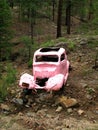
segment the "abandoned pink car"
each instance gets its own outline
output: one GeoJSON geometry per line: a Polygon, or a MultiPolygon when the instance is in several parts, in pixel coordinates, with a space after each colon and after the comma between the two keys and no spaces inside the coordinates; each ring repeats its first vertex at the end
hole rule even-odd
{"type": "Polygon", "coordinates": [[[45,89],[47,91],[57,91],[61,89],[66,82],[68,77],[69,71],[69,60],[68,62],[66,52],[64,48],[40,48],[34,53],[33,64],[33,76],[26,73],[21,76],[20,78],[19,85],[21,88],[30,90],[45,89]]]}

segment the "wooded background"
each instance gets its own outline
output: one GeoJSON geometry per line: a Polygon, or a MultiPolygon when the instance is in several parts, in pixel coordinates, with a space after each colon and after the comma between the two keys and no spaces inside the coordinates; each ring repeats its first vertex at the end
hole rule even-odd
{"type": "Polygon", "coordinates": [[[2,57],[6,52],[6,57],[7,59],[10,55],[10,46],[11,48],[10,40],[12,37],[12,33],[11,28],[13,20],[13,9],[16,8],[17,8],[18,12],[18,16],[17,18],[18,22],[25,20],[28,22],[30,29],[30,35],[32,43],[34,42],[34,27],[39,19],[39,18],[44,19],[48,19],[56,24],[56,38],[61,37],[62,35],[62,26],[65,27],[63,26],[67,27],[63,31],[65,31],[67,35],[72,33],[71,30],[72,27],[75,27],[75,20],[78,20],[80,24],[78,25],[84,24],[86,29],[87,27],[89,31],[93,26],[93,29],[97,30],[98,24],[98,0],[40,0],[0,0],[0,59],[2,62],[2,57]]]}

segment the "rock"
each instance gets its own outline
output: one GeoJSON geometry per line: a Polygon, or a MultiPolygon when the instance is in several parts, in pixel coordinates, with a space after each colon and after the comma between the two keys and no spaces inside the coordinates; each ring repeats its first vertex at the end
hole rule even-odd
{"type": "Polygon", "coordinates": [[[66,124],[66,128],[70,128],[70,126],[66,124]]]}
{"type": "Polygon", "coordinates": [[[59,107],[56,109],[56,112],[61,112],[62,111],[62,107],[61,106],[57,106],[59,107]]]}
{"type": "Polygon", "coordinates": [[[10,110],[9,106],[5,104],[1,104],[0,108],[3,110],[7,111],[11,111],[10,110]]]}
{"type": "Polygon", "coordinates": [[[66,86],[67,87],[69,87],[71,85],[67,83],[66,86]]]}
{"type": "Polygon", "coordinates": [[[30,98],[28,98],[28,100],[27,105],[32,106],[33,100],[30,98]]]}
{"type": "Polygon", "coordinates": [[[46,130],[46,127],[44,126],[40,126],[35,129],[37,130],[46,130]]]}
{"type": "Polygon", "coordinates": [[[23,105],[23,100],[22,99],[14,98],[13,97],[12,102],[19,105],[23,105]]]}
{"type": "Polygon", "coordinates": [[[97,115],[98,113],[98,107],[96,107],[94,111],[97,115]]]}
{"type": "Polygon", "coordinates": [[[62,128],[62,130],[66,130],[66,128],[62,128]]]}
{"type": "Polygon", "coordinates": [[[27,115],[29,117],[34,117],[36,115],[34,113],[30,112],[28,112],[27,115]]]}
{"type": "Polygon", "coordinates": [[[85,112],[83,110],[79,109],[78,112],[78,113],[80,116],[85,112]]]}
{"type": "Polygon", "coordinates": [[[50,93],[40,93],[39,96],[38,100],[37,98],[38,102],[42,102],[46,101],[46,102],[52,99],[53,99],[53,95],[50,93]]]}
{"type": "Polygon", "coordinates": [[[69,113],[72,113],[73,112],[72,108],[71,108],[67,109],[68,114],[69,113]]]}
{"type": "Polygon", "coordinates": [[[15,97],[16,98],[21,98],[22,96],[22,92],[20,92],[17,90],[15,90],[15,93],[17,93],[15,97]]]}
{"type": "Polygon", "coordinates": [[[77,58],[77,62],[81,62],[82,56],[80,54],[77,58]]]}
{"type": "Polygon", "coordinates": [[[81,46],[82,44],[82,46],[87,44],[88,43],[87,39],[81,39],[80,44],[81,46]]]}
{"type": "Polygon", "coordinates": [[[39,96],[39,98],[35,99],[39,102],[41,102],[45,101],[46,97],[47,97],[46,93],[40,93],[39,96]]]}
{"type": "Polygon", "coordinates": [[[64,107],[68,108],[71,107],[72,107],[78,104],[77,100],[73,98],[68,98],[65,96],[60,96],[62,97],[58,97],[60,98],[58,99],[60,104],[64,107]]]}
{"type": "Polygon", "coordinates": [[[81,83],[81,85],[84,89],[85,88],[88,86],[86,83],[81,83]]]}
{"type": "Polygon", "coordinates": [[[18,116],[23,116],[23,114],[24,113],[20,112],[19,111],[18,116]]]}
{"type": "Polygon", "coordinates": [[[42,108],[46,108],[46,105],[42,105],[42,108]]]}
{"type": "Polygon", "coordinates": [[[49,120],[49,118],[52,119],[52,115],[48,114],[46,116],[49,120]]]}
{"type": "Polygon", "coordinates": [[[95,114],[98,114],[98,110],[97,110],[93,112],[97,113],[95,114]]]}
{"type": "Polygon", "coordinates": [[[61,130],[61,126],[57,126],[56,129],[57,130],[61,130]]]}
{"type": "Polygon", "coordinates": [[[37,116],[42,117],[46,117],[47,114],[46,113],[45,109],[42,109],[37,111],[37,116]]]}
{"type": "Polygon", "coordinates": [[[11,90],[11,94],[15,94],[17,92],[15,90],[11,90]]]}
{"type": "Polygon", "coordinates": [[[56,47],[61,47],[62,46],[68,48],[68,43],[62,42],[60,42],[56,44],[56,47]]]}
{"type": "Polygon", "coordinates": [[[92,98],[92,96],[88,94],[86,96],[87,99],[91,100],[92,98]]]}
{"type": "Polygon", "coordinates": [[[30,107],[27,103],[25,106],[25,107],[29,108],[30,107]]]}

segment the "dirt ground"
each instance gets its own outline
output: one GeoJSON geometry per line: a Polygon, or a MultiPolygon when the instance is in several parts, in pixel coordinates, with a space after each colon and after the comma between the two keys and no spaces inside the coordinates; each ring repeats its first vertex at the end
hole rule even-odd
{"type": "MultiPolygon", "coordinates": [[[[11,129],[18,130],[69,130],[98,130],[98,71],[97,69],[93,69],[94,63],[94,57],[96,53],[96,48],[98,47],[91,49],[93,48],[88,47],[88,44],[84,45],[77,45],[74,50],[69,52],[68,55],[68,59],[70,62],[72,69],[69,74],[69,77],[67,83],[64,90],[61,94],[68,97],[74,98],[79,102],[78,106],[73,107],[69,108],[65,108],[56,102],[56,99],[61,96],[59,92],[53,96],[46,92],[38,92],[38,94],[33,94],[28,97],[27,97],[30,102],[30,104],[19,104],[12,102],[15,97],[17,100],[22,90],[18,87],[18,80],[15,87],[14,85],[13,88],[12,92],[14,96],[10,97],[9,97],[7,101],[3,103],[3,107],[1,107],[0,122],[0,129],[3,130],[13,130],[11,129]]],[[[16,67],[19,72],[18,75],[18,79],[20,75],[23,71],[25,71],[31,74],[32,69],[28,69],[26,63],[25,63],[20,66],[17,63],[16,67]]]]}
{"type": "MultiPolygon", "coordinates": [[[[72,69],[69,74],[69,77],[66,85],[63,92],[52,95],[50,93],[44,92],[38,92],[37,94],[33,93],[34,94],[27,96],[28,102],[24,104],[23,105],[22,100],[19,100],[20,95],[22,91],[18,86],[19,77],[23,72],[27,72],[32,74],[32,69],[27,68],[27,63],[21,61],[21,57],[19,57],[13,62],[13,66],[17,69],[18,72],[17,77],[17,81],[16,85],[11,88],[11,94],[6,100],[6,101],[0,104],[0,130],[98,130],[98,70],[97,69],[93,69],[95,62],[95,57],[96,53],[98,50],[98,44],[95,48],[89,47],[88,43],[83,42],[83,41],[86,37],[82,37],[77,35],[73,35],[67,36],[66,34],[66,39],[76,42],[76,46],[73,50],[69,50],[68,55],[68,59],[70,62],[72,69]],[[56,99],[61,96],[61,95],[73,98],[77,100],[78,101],[78,105],[73,107],[67,108],[64,107],[59,104],[56,99]],[[17,102],[15,102],[15,99],[18,99],[17,102]]],[[[20,36],[24,34],[27,35],[29,34],[28,25],[21,25],[16,22],[15,23],[13,27],[15,32],[15,36],[14,40],[18,41],[17,40],[20,36]],[[23,26],[25,26],[25,30],[24,28],[23,26]]],[[[47,29],[43,31],[49,30],[50,31],[46,34],[52,33],[51,34],[54,38],[56,26],[55,28],[54,24],[50,29],[47,27],[51,27],[49,22],[49,26],[44,26],[44,23],[43,26],[47,29]]],[[[40,37],[36,36],[36,38],[39,42],[40,44],[43,40],[45,41],[43,35],[40,35],[40,37]]],[[[15,44],[15,51],[22,47],[21,43],[17,44],[15,44]]],[[[64,44],[60,44],[60,46],[64,47],[66,49],[65,45],[64,44]]],[[[97,42],[98,40],[98,36],[96,36],[97,42]]],[[[46,36],[49,37],[49,35],[46,36]]]]}

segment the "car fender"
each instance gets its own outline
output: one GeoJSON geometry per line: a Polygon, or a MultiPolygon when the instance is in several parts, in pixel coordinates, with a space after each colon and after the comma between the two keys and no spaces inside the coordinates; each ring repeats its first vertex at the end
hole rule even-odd
{"type": "Polygon", "coordinates": [[[20,77],[19,86],[22,88],[26,88],[31,89],[35,87],[35,85],[34,76],[33,76],[29,74],[25,73],[20,77]]]}
{"type": "Polygon", "coordinates": [[[57,75],[52,77],[47,80],[49,81],[47,81],[45,89],[48,91],[55,90],[53,91],[57,91],[63,86],[64,80],[64,75],[63,74],[59,74],[57,75]]]}

